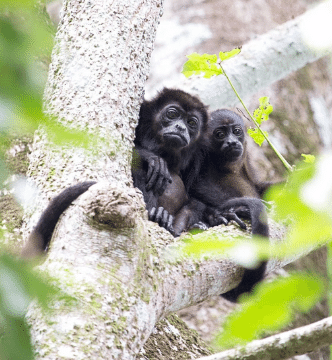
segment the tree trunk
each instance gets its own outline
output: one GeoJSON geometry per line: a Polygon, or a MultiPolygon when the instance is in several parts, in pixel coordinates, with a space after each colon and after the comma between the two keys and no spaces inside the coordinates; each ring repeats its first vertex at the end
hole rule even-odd
{"type": "Polygon", "coordinates": [[[29,315],[34,340],[39,358],[56,359],[60,357],[80,359],[134,359],[148,338],[158,320],[173,312],[236,287],[244,270],[227,261],[206,260],[202,261],[179,260],[175,263],[167,262],[167,246],[174,244],[174,239],[167,231],[148,221],[141,193],[132,187],[131,170],[131,148],[145,81],[147,77],[156,29],[162,10],[162,0],[70,0],[64,3],[63,16],[59,25],[45,95],[45,111],[69,127],[78,127],[98,137],[98,144],[86,149],[73,148],[70,144],[55,146],[42,129],[36,135],[30,160],[29,174],[41,191],[38,206],[28,227],[32,227],[50,198],[63,189],[80,181],[93,179],[99,181],[76,201],[61,219],[46,259],[40,270],[46,273],[74,300],[68,303],[68,299],[53,304],[54,312],[43,315],[36,305],[32,306],[29,315]]]}

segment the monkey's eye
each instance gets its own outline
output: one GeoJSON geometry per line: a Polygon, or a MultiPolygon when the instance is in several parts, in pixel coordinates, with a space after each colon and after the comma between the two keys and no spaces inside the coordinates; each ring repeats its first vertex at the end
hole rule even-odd
{"type": "Polygon", "coordinates": [[[242,129],[239,127],[235,128],[233,131],[234,135],[239,136],[243,135],[242,134],[242,129]]]}
{"type": "Polygon", "coordinates": [[[166,114],[167,118],[171,119],[175,119],[175,118],[179,117],[179,113],[175,108],[171,108],[167,110],[166,114]]]}
{"type": "Polygon", "coordinates": [[[190,118],[189,118],[187,122],[189,126],[194,127],[196,127],[198,123],[198,119],[196,117],[192,117],[190,118]]]}
{"type": "Polygon", "coordinates": [[[225,131],[221,129],[217,129],[214,133],[214,136],[218,139],[222,139],[226,136],[226,132],[225,131]]]}

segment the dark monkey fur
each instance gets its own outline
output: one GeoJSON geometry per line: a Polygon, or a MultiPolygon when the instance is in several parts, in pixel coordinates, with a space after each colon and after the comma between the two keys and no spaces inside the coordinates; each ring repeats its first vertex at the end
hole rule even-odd
{"type": "MultiPolygon", "coordinates": [[[[256,176],[256,172],[250,162],[250,158],[246,148],[245,126],[241,117],[232,111],[221,109],[213,112],[202,141],[204,156],[199,174],[189,193],[192,198],[189,203],[181,211],[174,225],[175,230],[179,232],[183,231],[202,219],[211,226],[226,224],[230,220],[235,220],[244,229],[245,225],[238,216],[251,219],[252,234],[268,238],[269,234],[268,230],[266,210],[261,200],[263,194],[272,183],[259,181],[256,176]]],[[[257,269],[245,270],[245,274],[238,287],[222,295],[230,301],[236,301],[240,294],[251,291],[255,284],[262,280],[266,266],[266,262],[262,262],[257,269]]]]}
{"type": "Polygon", "coordinates": [[[135,150],[139,154],[140,164],[133,167],[134,186],[139,188],[143,193],[150,220],[157,222],[175,235],[181,235],[173,232],[173,219],[179,211],[188,201],[186,190],[198,169],[199,162],[196,156],[199,141],[206,128],[208,116],[205,105],[197,98],[181,90],[164,89],[157,97],[150,101],[145,101],[141,106],[139,123],[136,129],[135,150]]]}

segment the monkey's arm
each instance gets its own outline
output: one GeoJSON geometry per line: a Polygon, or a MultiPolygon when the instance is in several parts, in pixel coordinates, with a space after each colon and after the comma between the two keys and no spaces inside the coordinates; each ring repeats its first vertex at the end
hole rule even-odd
{"type": "Polygon", "coordinates": [[[43,254],[46,250],[49,244],[56,225],[62,213],[68,208],[70,204],[82,194],[88,190],[90,186],[94,185],[97,182],[92,181],[88,182],[83,182],[68,188],[63,191],[53,199],[51,201],[41,216],[37,224],[33,229],[21,253],[23,258],[32,258],[43,254]]]}
{"type": "Polygon", "coordinates": [[[147,192],[152,189],[155,194],[159,196],[163,194],[167,186],[167,184],[172,182],[172,178],[171,178],[167,164],[165,160],[151,151],[136,145],[135,150],[139,156],[141,160],[147,164],[146,187],[147,192]]]}

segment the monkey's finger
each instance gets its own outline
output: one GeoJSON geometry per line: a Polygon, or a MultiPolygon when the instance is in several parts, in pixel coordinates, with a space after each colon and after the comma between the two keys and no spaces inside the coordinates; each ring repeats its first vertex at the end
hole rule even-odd
{"type": "Polygon", "coordinates": [[[148,217],[150,221],[154,221],[155,220],[156,212],[156,208],[154,207],[149,211],[148,212],[148,217]]]}
{"type": "Polygon", "coordinates": [[[223,224],[226,225],[228,224],[228,222],[226,218],[220,215],[216,215],[216,214],[214,215],[209,215],[208,218],[208,222],[210,226],[215,226],[223,224]]]}
{"type": "Polygon", "coordinates": [[[170,183],[172,183],[172,178],[169,172],[167,164],[165,160],[161,158],[160,157],[160,162],[161,164],[160,169],[161,175],[162,173],[163,178],[168,179],[166,180],[170,183]]]}
{"type": "Polygon", "coordinates": [[[149,162],[149,167],[147,177],[147,181],[146,190],[149,191],[154,185],[159,174],[160,170],[160,168],[159,161],[154,161],[150,164],[149,162]],[[149,174],[150,171],[150,177],[148,176],[149,174]],[[150,169],[150,165],[151,167],[151,172],[150,169]]]}
{"type": "Polygon", "coordinates": [[[174,233],[173,224],[173,216],[171,215],[169,215],[167,224],[166,225],[166,229],[172,233],[172,234],[174,233]]]}
{"type": "Polygon", "coordinates": [[[156,222],[160,225],[161,225],[161,221],[163,216],[164,209],[163,207],[159,207],[157,210],[157,212],[155,218],[155,222],[156,222]]]}
{"type": "Polygon", "coordinates": [[[242,229],[246,230],[247,228],[246,224],[234,213],[230,213],[229,212],[228,217],[230,220],[234,220],[242,229]]]}
{"type": "Polygon", "coordinates": [[[165,181],[164,181],[165,179],[160,173],[159,176],[154,187],[154,192],[160,196],[161,195],[162,195],[166,187],[166,185],[163,185],[165,181]]]}
{"type": "Polygon", "coordinates": [[[229,221],[223,216],[221,215],[217,215],[215,218],[216,223],[219,225],[221,224],[228,225],[229,221]]]}
{"type": "Polygon", "coordinates": [[[151,158],[150,158],[148,162],[148,167],[147,178],[147,182],[151,176],[155,166],[155,159],[151,158]]]}
{"type": "Polygon", "coordinates": [[[167,229],[168,220],[170,215],[168,214],[167,210],[164,209],[161,220],[160,225],[166,229],[167,229]]]}
{"type": "Polygon", "coordinates": [[[159,195],[159,196],[162,195],[166,188],[168,182],[171,182],[172,180],[168,171],[167,163],[161,158],[160,159],[159,157],[160,161],[159,175],[155,185],[154,188],[155,193],[159,195]]]}

